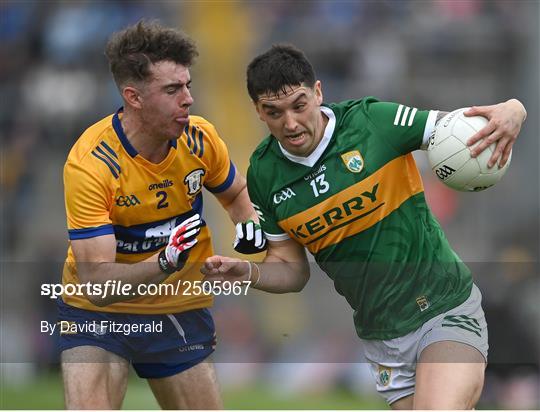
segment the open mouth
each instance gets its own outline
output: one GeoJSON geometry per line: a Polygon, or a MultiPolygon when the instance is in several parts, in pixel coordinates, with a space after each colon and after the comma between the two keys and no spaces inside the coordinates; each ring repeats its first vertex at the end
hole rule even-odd
{"type": "Polygon", "coordinates": [[[305,132],[303,132],[293,135],[286,136],[287,140],[292,143],[298,143],[302,141],[305,137],[305,132]]]}

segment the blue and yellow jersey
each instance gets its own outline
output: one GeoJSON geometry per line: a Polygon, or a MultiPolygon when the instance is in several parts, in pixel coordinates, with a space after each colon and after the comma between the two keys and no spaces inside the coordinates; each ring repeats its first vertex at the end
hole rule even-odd
{"type": "MultiPolygon", "coordinates": [[[[194,213],[202,215],[203,203],[202,187],[217,194],[230,187],[235,177],[235,168],[230,160],[225,143],[221,140],[214,126],[202,117],[190,116],[190,122],[178,139],[171,141],[168,156],[159,164],[152,163],[140,156],[124,134],[120,120],[121,110],[89,127],[77,141],[70,152],[64,168],[65,199],[69,240],[84,239],[110,234],[116,235],[116,263],[136,263],[146,259],[166,246],[172,228],[194,213]]],[[[102,308],[92,304],[83,296],[64,296],[64,301],[70,305],[89,310],[141,314],[176,313],[211,306],[213,298],[205,295],[191,296],[178,293],[178,295],[143,296],[128,301],[116,303],[102,308]]],[[[165,283],[176,283],[182,278],[182,284],[203,278],[199,271],[200,263],[213,254],[210,232],[205,223],[195,247],[190,252],[188,263],[183,270],[169,277],[165,283]]],[[[63,273],[63,283],[79,284],[74,255],[70,245],[63,273]]]]}

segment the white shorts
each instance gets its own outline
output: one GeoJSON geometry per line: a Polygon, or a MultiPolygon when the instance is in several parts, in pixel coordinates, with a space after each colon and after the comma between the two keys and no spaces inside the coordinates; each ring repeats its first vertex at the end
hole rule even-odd
{"type": "MultiPolygon", "coordinates": [[[[398,338],[387,340],[369,340],[361,339],[366,357],[370,364],[372,374],[376,382],[377,390],[385,399],[390,404],[415,392],[416,366],[422,352],[430,344],[442,341],[453,341],[465,343],[477,349],[484,357],[487,363],[488,345],[488,336],[486,320],[481,305],[481,293],[477,286],[473,284],[471,294],[465,302],[458,306],[429,320],[417,330],[398,338]]],[[[453,359],[455,363],[460,359],[453,359]]]]}

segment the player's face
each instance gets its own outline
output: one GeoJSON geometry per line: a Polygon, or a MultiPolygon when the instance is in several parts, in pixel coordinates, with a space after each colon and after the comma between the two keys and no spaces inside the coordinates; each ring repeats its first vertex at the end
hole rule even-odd
{"type": "Polygon", "coordinates": [[[150,80],[146,82],[141,91],[141,108],[140,113],[142,122],[149,135],[156,136],[165,140],[176,139],[181,135],[183,129],[189,122],[189,108],[194,103],[190,91],[191,80],[189,70],[184,66],[168,60],[152,64],[150,80]]]}
{"type": "Polygon", "coordinates": [[[299,156],[305,157],[312,153],[322,138],[324,131],[323,113],[319,110],[322,100],[321,82],[317,81],[313,88],[305,86],[292,86],[288,88],[287,93],[282,93],[269,95],[265,94],[259,96],[256,106],[260,119],[266,123],[271,133],[289,153],[299,156]]]}

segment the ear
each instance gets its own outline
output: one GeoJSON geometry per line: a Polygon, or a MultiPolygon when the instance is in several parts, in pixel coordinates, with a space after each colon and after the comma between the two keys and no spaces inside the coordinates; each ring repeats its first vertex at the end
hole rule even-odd
{"type": "Polygon", "coordinates": [[[142,107],[142,98],[141,94],[139,90],[131,86],[127,86],[123,88],[122,92],[122,96],[126,104],[132,107],[137,109],[141,109],[142,107]]]}
{"type": "Polygon", "coordinates": [[[322,84],[320,80],[318,80],[315,82],[314,89],[317,103],[319,106],[321,105],[323,101],[322,84]]]}

